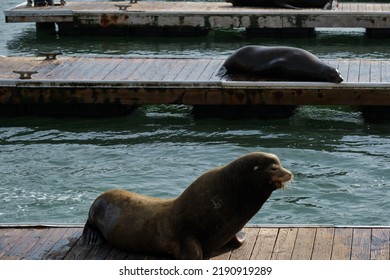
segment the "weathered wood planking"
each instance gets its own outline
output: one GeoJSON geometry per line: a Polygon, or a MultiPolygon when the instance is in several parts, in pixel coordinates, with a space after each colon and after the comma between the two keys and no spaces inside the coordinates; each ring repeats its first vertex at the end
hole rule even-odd
{"type": "MultiPolygon", "coordinates": [[[[248,226],[243,229],[246,234],[246,240],[241,247],[234,249],[225,246],[213,254],[211,259],[230,260],[248,260],[252,259],[267,260],[357,260],[390,260],[389,246],[390,242],[390,227],[340,227],[318,226],[248,226]]],[[[97,246],[91,246],[83,245],[81,241],[82,227],[78,226],[42,226],[38,227],[30,226],[15,227],[11,226],[0,226],[0,260],[11,259],[28,259],[32,260],[51,259],[65,259],[69,260],[82,259],[86,260],[123,259],[161,259],[157,256],[147,256],[123,251],[104,244],[97,246]]]]}
{"type": "Polygon", "coordinates": [[[313,82],[253,81],[230,81],[216,75],[225,59],[219,58],[156,58],[94,57],[60,57],[56,60],[48,60],[38,57],[0,57],[0,104],[115,104],[130,105],[163,104],[214,105],[257,105],[261,104],[272,105],[390,105],[390,60],[325,60],[330,64],[338,68],[344,78],[344,82],[340,84],[313,82]],[[30,80],[21,80],[14,70],[37,71],[30,80]]]}
{"type": "Polygon", "coordinates": [[[4,11],[6,22],[35,22],[42,23],[46,22],[69,23],[75,22],[74,28],[80,28],[88,26],[113,27],[123,26],[128,27],[192,27],[208,29],[223,28],[307,28],[326,27],[349,28],[365,28],[374,29],[390,28],[390,4],[386,3],[369,4],[365,3],[339,3],[337,8],[332,10],[310,9],[300,9],[296,10],[286,9],[268,9],[248,7],[233,7],[230,3],[218,2],[154,2],[142,1],[134,4],[125,11],[119,11],[115,5],[119,2],[69,2],[64,6],[40,7],[27,7],[23,4],[11,9],[4,11]]]}

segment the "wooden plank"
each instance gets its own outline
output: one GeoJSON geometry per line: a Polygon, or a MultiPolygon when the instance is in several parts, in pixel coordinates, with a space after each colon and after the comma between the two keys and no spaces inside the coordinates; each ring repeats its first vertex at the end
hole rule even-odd
{"type": "Polygon", "coordinates": [[[366,61],[361,60],[360,63],[359,68],[360,66],[359,73],[358,82],[365,83],[371,82],[370,81],[370,71],[371,67],[370,60],[364,60],[366,61]]]}
{"type": "Polygon", "coordinates": [[[389,246],[390,242],[390,229],[386,228],[373,228],[372,231],[371,250],[371,254],[370,258],[373,260],[389,260],[390,258],[390,250],[389,246]]]}
{"type": "Polygon", "coordinates": [[[176,76],[174,79],[176,81],[186,81],[188,77],[191,73],[197,66],[197,62],[198,60],[189,59],[188,61],[178,74],[176,76]]]}
{"type": "Polygon", "coordinates": [[[245,240],[243,244],[238,248],[233,250],[231,255],[230,258],[232,260],[249,260],[251,257],[257,238],[259,232],[259,228],[244,228],[243,230],[245,234],[245,240]]]}
{"type": "Polygon", "coordinates": [[[148,81],[150,81],[154,79],[152,78],[164,71],[166,73],[163,73],[164,75],[170,70],[166,68],[167,63],[167,59],[156,58],[158,59],[154,59],[154,62],[152,68],[151,66],[147,72],[146,70],[142,76],[141,80],[148,81]],[[165,69],[164,67],[165,65],[165,69]]]}
{"type": "Polygon", "coordinates": [[[382,60],[381,63],[381,81],[386,83],[390,83],[390,65],[389,61],[386,61],[382,60]]]}
{"type": "Polygon", "coordinates": [[[69,250],[64,258],[64,260],[84,260],[86,256],[87,256],[89,252],[95,246],[83,244],[81,237],[77,239],[72,248],[69,250]]]}
{"type": "Polygon", "coordinates": [[[64,229],[62,228],[48,228],[41,231],[40,232],[40,236],[38,242],[33,246],[32,246],[30,250],[26,250],[23,255],[22,259],[35,260],[39,260],[44,258],[54,245],[56,241],[62,237],[64,233],[64,229]]]}
{"type": "Polygon", "coordinates": [[[360,60],[351,60],[353,61],[349,61],[349,68],[348,77],[347,81],[352,83],[356,83],[359,82],[360,68],[360,60]]]}
{"type": "MultiPolygon", "coordinates": [[[[81,68],[82,65],[88,62],[88,58],[78,57],[80,58],[74,57],[69,57],[69,58],[65,60],[61,60],[57,67],[56,67],[45,76],[46,79],[59,79],[57,80],[65,79],[69,79],[72,75],[76,68],[77,69],[81,68]]],[[[89,59],[92,60],[92,58],[89,59]]]]}
{"type": "Polygon", "coordinates": [[[294,246],[298,230],[297,228],[280,228],[279,231],[272,256],[272,258],[270,259],[277,260],[289,260],[291,259],[294,246]]]}
{"type": "Polygon", "coordinates": [[[251,259],[258,260],[269,260],[271,259],[275,244],[277,236],[278,236],[278,228],[260,228],[258,235],[258,237],[252,254],[251,259]]]}
{"type": "Polygon", "coordinates": [[[292,257],[293,260],[310,260],[313,252],[313,249],[316,232],[316,228],[299,228],[298,230],[297,237],[295,243],[293,252],[292,257]]]}
{"type": "Polygon", "coordinates": [[[135,72],[136,72],[139,67],[144,63],[146,59],[144,58],[136,58],[130,59],[124,58],[110,73],[105,76],[104,80],[119,80],[117,81],[124,80],[129,80],[129,77],[135,72]]]}
{"type": "Polygon", "coordinates": [[[195,66],[189,74],[186,79],[188,81],[194,81],[198,80],[198,79],[205,69],[209,63],[211,61],[208,59],[196,59],[196,64],[195,66]]]}
{"type": "Polygon", "coordinates": [[[339,60],[338,63],[338,68],[336,68],[340,71],[342,78],[343,76],[344,82],[349,82],[349,74],[350,60],[339,60]]]}
{"type": "Polygon", "coordinates": [[[109,243],[104,242],[103,244],[94,246],[92,248],[86,255],[84,259],[93,260],[102,260],[106,259],[113,248],[111,248],[113,247],[107,244],[109,243]]]}
{"type": "Polygon", "coordinates": [[[42,60],[44,61],[33,70],[39,71],[38,72],[38,73],[32,76],[36,79],[45,79],[50,78],[49,73],[55,70],[63,61],[69,59],[67,58],[58,58],[54,61],[48,60],[42,60]]]}
{"type": "MultiPolygon", "coordinates": [[[[93,63],[91,63],[83,74],[80,79],[87,80],[103,80],[108,74],[114,70],[117,65],[121,62],[121,59],[113,58],[109,59],[105,58],[98,58],[100,59],[95,59],[93,63]]],[[[84,67],[88,65],[84,64],[84,67]]]]}
{"type": "Polygon", "coordinates": [[[221,79],[221,78],[216,76],[217,73],[220,68],[224,62],[226,60],[222,59],[215,59],[211,61],[210,62],[199,77],[198,80],[199,81],[216,81],[221,79]]]}
{"type": "Polygon", "coordinates": [[[351,228],[336,228],[334,234],[334,240],[332,254],[331,259],[334,260],[349,260],[351,259],[351,255],[352,239],[353,229],[351,228]]]}
{"type": "MultiPolygon", "coordinates": [[[[244,259],[312,259],[321,260],[332,259],[343,260],[348,259],[365,260],[372,259],[389,260],[390,228],[352,228],[316,227],[247,227],[243,229],[247,233],[245,243],[240,247],[233,250],[227,246],[223,247],[219,252],[213,255],[211,259],[244,259]]],[[[155,259],[167,259],[160,256],[148,256],[131,253],[113,248],[106,244],[95,246],[85,246],[79,243],[82,227],[68,228],[44,228],[24,227],[22,228],[0,228],[0,259],[125,259],[132,260],[155,259]]]]}
{"type": "Polygon", "coordinates": [[[177,61],[178,60],[168,59],[164,59],[164,63],[159,70],[155,74],[151,79],[153,81],[160,81],[164,80],[165,76],[167,76],[174,67],[174,66],[177,61]]]}
{"type": "Polygon", "coordinates": [[[176,77],[182,70],[186,65],[188,62],[188,60],[186,60],[176,59],[176,61],[172,68],[169,72],[162,80],[165,81],[171,81],[175,80],[176,77]]]}
{"type": "Polygon", "coordinates": [[[331,259],[333,243],[335,229],[333,228],[325,228],[321,227],[316,229],[316,234],[313,248],[312,259],[315,260],[329,260],[331,259]]]}
{"type": "Polygon", "coordinates": [[[13,259],[9,256],[8,252],[15,244],[18,240],[22,240],[27,231],[23,232],[13,228],[1,228],[0,231],[0,260],[3,259],[13,259]]]}
{"type": "Polygon", "coordinates": [[[147,59],[143,61],[142,65],[141,65],[136,69],[138,70],[134,72],[129,76],[128,80],[132,80],[136,81],[143,80],[143,78],[146,72],[153,68],[155,62],[156,61],[151,59],[147,59]]]}
{"type": "Polygon", "coordinates": [[[50,250],[42,259],[53,260],[59,260],[64,259],[68,252],[74,245],[81,235],[81,233],[83,229],[81,228],[65,228],[64,231],[63,235],[55,242],[50,250]]]}
{"type": "Polygon", "coordinates": [[[354,260],[369,260],[370,258],[371,233],[371,229],[361,228],[356,228],[354,229],[353,230],[353,237],[352,248],[351,259],[354,260]]]}
{"type": "Polygon", "coordinates": [[[381,83],[382,81],[381,61],[377,60],[370,60],[370,67],[369,82],[374,83],[381,83]]]}
{"type": "Polygon", "coordinates": [[[24,253],[28,251],[38,242],[43,231],[46,231],[46,229],[40,228],[30,228],[25,230],[26,234],[13,245],[7,252],[3,257],[3,259],[23,259],[24,255],[24,253]]]}

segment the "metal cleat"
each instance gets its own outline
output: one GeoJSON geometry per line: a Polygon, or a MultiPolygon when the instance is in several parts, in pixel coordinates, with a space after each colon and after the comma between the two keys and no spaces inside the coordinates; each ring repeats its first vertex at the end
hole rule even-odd
{"type": "Polygon", "coordinates": [[[37,71],[22,71],[24,70],[16,71],[17,70],[13,71],[15,73],[20,75],[19,79],[31,79],[33,74],[37,74],[39,72],[37,71]]]}
{"type": "Polygon", "coordinates": [[[38,56],[46,56],[45,60],[55,60],[57,59],[57,55],[62,55],[62,52],[42,52],[38,53],[38,56]]]}
{"type": "Polygon", "coordinates": [[[64,0],[60,0],[60,5],[62,6],[66,5],[67,2],[64,0]]]}
{"type": "Polygon", "coordinates": [[[114,5],[120,9],[118,10],[127,11],[127,8],[132,6],[128,4],[116,4],[114,5]]]}

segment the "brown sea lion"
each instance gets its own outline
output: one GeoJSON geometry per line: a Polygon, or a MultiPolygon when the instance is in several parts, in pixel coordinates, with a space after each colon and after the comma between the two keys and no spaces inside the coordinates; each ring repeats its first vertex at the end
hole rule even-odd
{"type": "Polygon", "coordinates": [[[253,78],[278,80],[287,81],[319,81],[337,83],[341,83],[343,80],[338,70],[324,62],[308,51],[298,48],[282,46],[278,47],[273,47],[250,45],[241,48],[228,57],[219,71],[217,75],[222,76],[234,74],[247,75],[253,78]]]}
{"type": "Polygon", "coordinates": [[[231,3],[235,6],[243,7],[244,6],[254,7],[275,8],[300,9],[301,8],[317,8],[331,10],[334,0],[227,0],[225,1],[231,3]]]}
{"type": "Polygon", "coordinates": [[[212,252],[229,242],[241,244],[242,238],[236,235],[259,210],[274,190],[284,187],[284,183],[292,179],[292,173],[281,166],[278,156],[271,154],[255,152],[240,157],[229,164],[206,172],[197,179],[176,199],[162,199],[150,197],[122,190],[110,190],[100,195],[92,204],[83,234],[85,242],[91,244],[101,237],[114,247],[137,253],[148,254],[170,255],[178,259],[201,259],[209,257],[212,252]]]}

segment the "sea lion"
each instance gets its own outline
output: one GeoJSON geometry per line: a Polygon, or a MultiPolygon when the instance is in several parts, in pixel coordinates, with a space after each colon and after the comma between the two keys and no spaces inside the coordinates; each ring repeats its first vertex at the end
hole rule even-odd
{"type": "Polygon", "coordinates": [[[335,0],[227,0],[225,1],[231,3],[235,6],[243,7],[244,6],[253,7],[276,8],[298,9],[303,8],[317,8],[330,10],[333,6],[337,6],[337,4],[334,5],[335,0]]]}
{"type": "MultiPolygon", "coordinates": [[[[34,5],[35,7],[48,6],[53,6],[54,4],[54,0],[34,0],[34,5]]],[[[32,2],[32,0],[28,0],[27,2],[27,6],[31,6],[32,2]]]]}
{"type": "Polygon", "coordinates": [[[201,259],[209,257],[212,252],[229,242],[241,244],[243,240],[240,236],[236,236],[244,226],[259,210],[274,190],[284,188],[284,183],[292,179],[293,174],[282,166],[276,155],[259,152],[254,152],[243,156],[224,166],[210,170],[199,177],[178,197],[174,199],[159,199],[122,190],[111,190],[103,193],[92,204],[83,233],[83,239],[85,243],[92,244],[102,237],[112,246],[132,252],[146,254],[170,255],[178,259],[201,259]]]}
{"type": "Polygon", "coordinates": [[[227,58],[217,75],[222,77],[226,75],[237,74],[264,79],[298,81],[319,81],[337,83],[341,83],[343,80],[338,70],[325,63],[308,51],[299,48],[279,46],[281,47],[271,47],[250,45],[252,46],[244,46],[227,58]]]}

